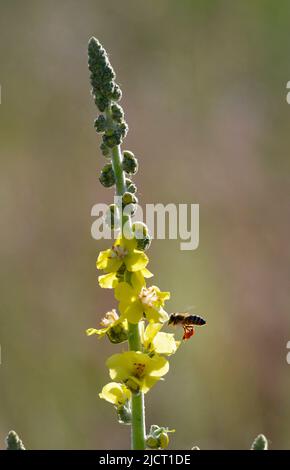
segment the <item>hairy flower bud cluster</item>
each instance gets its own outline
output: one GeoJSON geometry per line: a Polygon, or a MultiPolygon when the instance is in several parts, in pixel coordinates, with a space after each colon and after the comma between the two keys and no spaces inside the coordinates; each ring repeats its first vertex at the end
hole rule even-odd
{"type": "Polygon", "coordinates": [[[15,431],[11,430],[8,435],[6,439],[7,446],[6,450],[25,450],[25,448],[22,441],[18,435],[15,431]]]}
{"type": "Polygon", "coordinates": [[[138,162],[136,158],[132,152],[128,151],[124,151],[123,154],[123,158],[122,165],[123,169],[126,173],[130,175],[134,175],[137,173],[138,169],[138,162]]]}
{"type": "Polygon", "coordinates": [[[95,103],[100,111],[100,112],[104,112],[108,107],[112,101],[118,101],[122,95],[120,88],[115,82],[115,73],[109,61],[105,50],[96,38],[92,37],[89,42],[88,47],[88,64],[90,72],[90,80],[92,88],[92,93],[95,103]]]}
{"type": "MultiPolygon", "coordinates": [[[[126,136],[128,131],[128,126],[124,118],[124,112],[121,106],[116,102],[121,99],[122,93],[115,81],[115,73],[109,61],[108,56],[105,50],[96,38],[92,37],[89,42],[88,49],[88,64],[90,72],[91,92],[95,103],[101,114],[95,119],[94,124],[97,133],[102,134],[102,141],[100,148],[103,155],[107,158],[111,159],[111,153],[113,148],[122,144],[123,140],[126,136]]],[[[133,153],[129,151],[124,151],[122,158],[122,163],[123,171],[128,175],[135,175],[138,169],[138,163],[133,153]]],[[[107,187],[112,187],[115,183],[112,167],[105,165],[99,178],[101,184],[107,187]]],[[[137,189],[130,179],[127,188],[128,192],[134,194],[137,189]]],[[[134,213],[134,208],[131,212],[134,213]]]]}

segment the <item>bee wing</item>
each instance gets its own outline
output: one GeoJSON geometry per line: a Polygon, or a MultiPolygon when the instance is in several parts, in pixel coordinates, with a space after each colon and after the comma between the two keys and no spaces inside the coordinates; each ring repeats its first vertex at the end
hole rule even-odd
{"type": "Polygon", "coordinates": [[[192,305],[185,308],[186,313],[187,312],[189,312],[195,309],[196,307],[196,305],[192,305]]]}

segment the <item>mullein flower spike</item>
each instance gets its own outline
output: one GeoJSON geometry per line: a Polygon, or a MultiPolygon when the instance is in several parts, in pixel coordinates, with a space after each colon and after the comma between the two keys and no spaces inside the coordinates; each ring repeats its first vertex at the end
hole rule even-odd
{"type": "Polygon", "coordinates": [[[120,235],[110,248],[100,252],[97,258],[96,268],[104,273],[98,277],[100,287],[113,289],[118,305],[118,310],[109,311],[101,322],[101,328],[91,328],[86,331],[88,335],[96,335],[100,338],[107,337],[113,343],[128,342],[128,351],[114,354],[106,361],[110,377],[113,381],[103,387],[100,397],[116,407],[119,422],[132,425],[132,449],[145,449],[146,445],[150,448],[166,448],[169,441],[169,429],[153,425],[146,439],[144,407],[144,394],[148,393],[152,387],[168,373],[170,363],[166,357],[175,353],[180,343],[174,339],[174,335],[160,331],[169,318],[168,314],[164,308],[166,300],[170,299],[170,293],[161,291],[157,286],[147,286],[147,279],[153,276],[147,268],[149,260],[144,251],[150,247],[151,239],[147,226],[141,222],[132,223],[131,217],[135,212],[138,201],[136,196],[137,188],[130,178],[138,172],[138,161],[132,152],[128,150],[122,151],[120,146],[127,133],[128,127],[125,121],[123,108],[117,103],[123,94],[115,81],[116,77],[106,52],[97,39],[91,37],[88,48],[88,61],[90,73],[91,92],[99,112],[94,124],[96,131],[102,135],[101,152],[106,158],[106,163],[101,172],[100,181],[103,186],[108,187],[116,186],[116,193],[121,199],[120,206],[111,205],[106,218],[108,225],[115,228],[115,217],[117,213],[120,227],[120,235]],[[125,237],[122,228],[129,223],[129,236],[125,237]]]}
{"type": "Polygon", "coordinates": [[[21,440],[18,435],[15,431],[11,430],[8,434],[7,438],[6,439],[7,446],[6,450],[25,450],[25,448],[21,440]]]}
{"type": "Polygon", "coordinates": [[[251,450],[268,450],[268,441],[266,437],[262,434],[259,434],[255,439],[252,445],[251,450]]]}

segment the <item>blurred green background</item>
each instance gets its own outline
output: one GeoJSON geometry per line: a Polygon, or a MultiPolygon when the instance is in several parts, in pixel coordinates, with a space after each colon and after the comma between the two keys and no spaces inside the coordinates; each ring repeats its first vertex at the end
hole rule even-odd
{"type": "Polygon", "coordinates": [[[171,370],[163,383],[158,383],[147,397],[147,424],[162,424],[177,429],[170,447],[188,449],[195,445],[205,449],[248,448],[256,433],[263,432],[270,438],[272,448],[290,448],[290,367],[286,361],[286,344],[290,337],[290,294],[289,205],[290,161],[289,106],[286,101],[286,84],[290,77],[289,38],[290,5],[288,1],[141,0],[32,1],[2,0],[1,5],[0,81],[2,90],[0,138],[1,156],[0,190],[1,194],[1,296],[0,441],[12,427],[20,433],[29,449],[52,449],[129,448],[129,427],[117,425],[113,408],[96,396],[109,377],[103,361],[117,348],[84,335],[85,328],[96,326],[103,313],[113,307],[112,292],[99,289],[96,280],[95,261],[98,251],[109,244],[91,239],[91,207],[98,202],[111,202],[113,194],[100,186],[97,176],[103,162],[93,124],[96,111],[89,93],[86,47],[89,37],[95,34],[108,50],[123,91],[122,103],[130,129],[125,145],[140,158],[140,170],[136,178],[141,203],[200,203],[200,245],[197,251],[179,251],[179,241],[153,241],[149,267],[155,274],[155,284],[172,293],[168,311],[183,311],[192,306],[209,321],[171,360],[171,370]]]}

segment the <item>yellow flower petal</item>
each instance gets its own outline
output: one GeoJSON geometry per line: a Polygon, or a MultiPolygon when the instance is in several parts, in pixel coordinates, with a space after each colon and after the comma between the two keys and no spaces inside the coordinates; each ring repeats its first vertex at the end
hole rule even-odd
{"type": "Polygon", "coordinates": [[[128,252],[132,252],[136,249],[137,245],[137,243],[135,239],[134,238],[130,239],[123,237],[125,238],[120,239],[119,244],[124,247],[128,252]]]}
{"type": "Polygon", "coordinates": [[[126,403],[131,397],[131,393],[129,389],[123,384],[121,384],[116,382],[112,382],[107,384],[103,387],[103,388],[101,393],[99,394],[100,398],[105,400],[115,405],[116,406],[120,406],[126,403]]]}
{"type": "Polygon", "coordinates": [[[159,354],[170,355],[176,352],[180,342],[175,341],[173,334],[160,332],[162,324],[158,323],[149,323],[144,332],[141,336],[143,345],[145,350],[149,352],[153,352],[159,354]]]}
{"type": "Polygon", "coordinates": [[[135,324],[139,322],[143,317],[143,310],[141,304],[139,300],[136,301],[128,305],[124,308],[122,304],[119,305],[120,313],[121,311],[122,318],[126,318],[129,323],[133,323],[135,324]]]}
{"type": "Polygon", "coordinates": [[[169,362],[162,356],[160,356],[156,354],[156,355],[152,357],[150,362],[149,362],[147,367],[148,373],[151,377],[157,377],[159,378],[164,376],[169,370],[169,362]]]}
{"type": "Polygon", "coordinates": [[[152,323],[152,322],[147,325],[147,326],[144,333],[143,342],[145,349],[150,349],[150,347],[155,337],[160,330],[162,326],[162,324],[158,323],[152,323]]]}
{"type": "Polygon", "coordinates": [[[164,306],[165,300],[171,299],[170,298],[170,292],[162,292],[158,287],[154,286],[152,286],[156,291],[157,292],[159,301],[161,306],[164,306]]]}
{"type": "Polygon", "coordinates": [[[169,333],[159,332],[154,338],[152,344],[152,348],[155,352],[159,354],[170,355],[175,353],[180,343],[176,342],[174,338],[174,335],[169,333]]]}
{"type": "Polygon", "coordinates": [[[142,272],[143,270],[141,271],[133,272],[131,275],[131,282],[132,286],[136,292],[137,293],[139,293],[141,291],[142,287],[145,287],[146,283],[142,272]]]}
{"type": "Polygon", "coordinates": [[[127,302],[128,304],[135,299],[136,295],[135,291],[133,289],[128,283],[124,282],[120,282],[115,288],[115,297],[117,300],[127,302]]]}
{"type": "Polygon", "coordinates": [[[166,311],[161,307],[157,308],[151,307],[146,307],[145,310],[145,314],[148,321],[151,321],[156,323],[160,322],[161,323],[168,321],[169,317],[166,311]]]}
{"type": "Polygon", "coordinates": [[[153,273],[152,273],[146,268],[145,268],[141,270],[141,272],[144,277],[145,278],[149,278],[153,277],[153,273]]]}
{"type": "Polygon", "coordinates": [[[93,328],[90,328],[86,330],[86,334],[89,336],[91,336],[95,334],[99,336],[101,339],[106,334],[110,327],[106,327],[108,328],[97,329],[93,328]]]}
{"type": "Polygon", "coordinates": [[[141,270],[145,268],[149,261],[148,257],[147,256],[144,252],[137,250],[133,250],[135,251],[130,253],[125,257],[124,261],[126,266],[129,271],[137,271],[141,270]]]}
{"type": "Polygon", "coordinates": [[[96,264],[97,269],[102,270],[104,270],[108,272],[115,272],[120,268],[123,263],[123,260],[114,253],[112,249],[108,249],[104,251],[100,251],[96,264]]]}
{"type": "Polygon", "coordinates": [[[107,272],[117,272],[120,267],[122,266],[123,262],[121,259],[117,258],[112,258],[108,259],[106,268],[103,269],[107,272]]]}
{"type": "Polygon", "coordinates": [[[97,268],[101,270],[106,268],[107,266],[108,258],[111,254],[111,249],[106,249],[108,250],[102,251],[100,252],[97,259],[96,266],[97,268]]]}
{"type": "Polygon", "coordinates": [[[151,357],[139,351],[128,351],[123,353],[113,355],[107,360],[106,364],[109,369],[110,376],[112,380],[120,380],[134,391],[137,391],[135,386],[138,386],[141,391],[145,393],[160,379],[169,371],[169,363],[165,358],[156,354],[155,356],[151,357]]]}
{"type": "Polygon", "coordinates": [[[98,281],[101,288],[113,288],[117,285],[118,281],[118,279],[116,273],[112,272],[98,277],[98,281]]]}
{"type": "Polygon", "coordinates": [[[146,393],[155,385],[158,380],[163,380],[158,377],[148,376],[144,378],[144,380],[140,387],[140,391],[145,394],[146,393]]]}

